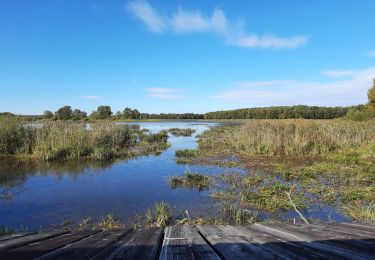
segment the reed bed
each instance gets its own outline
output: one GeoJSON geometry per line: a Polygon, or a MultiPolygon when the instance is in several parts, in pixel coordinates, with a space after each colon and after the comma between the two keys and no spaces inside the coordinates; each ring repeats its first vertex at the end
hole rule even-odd
{"type": "Polygon", "coordinates": [[[369,144],[375,140],[375,121],[360,122],[356,122],[341,120],[249,120],[244,125],[236,127],[228,127],[218,128],[204,134],[200,142],[200,150],[219,150],[220,152],[233,153],[245,156],[257,155],[274,156],[322,156],[335,152],[351,149],[357,149],[369,144]]]}
{"type": "Polygon", "coordinates": [[[48,122],[41,125],[27,125],[17,119],[9,117],[0,118],[0,155],[27,156],[31,156],[48,161],[53,160],[72,159],[88,157],[99,160],[108,160],[119,157],[124,156],[156,152],[167,147],[167,142],[168,134],[164,131],[154,134],[147,133],[123,124],[118,124],[111,122],[87,124],[83,123],[61,122],[48,122]]]}

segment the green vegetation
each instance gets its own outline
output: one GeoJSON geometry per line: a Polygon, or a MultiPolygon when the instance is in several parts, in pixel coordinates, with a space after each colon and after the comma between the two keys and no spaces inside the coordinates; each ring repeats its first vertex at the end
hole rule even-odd
{"type": "Polygon", "coordinates": [[[82,158],[92,158],[98,160],[108,160],[120,157],[129,156],[133,156],[142,154],[157,153],[168,146],[167,141],[168,135],[166,131],[154,134],[149,134],[126,125],[107,122],[105,123],[95,123],[88,125],[83,123],[61,122],[45,123],[39,126],[27,125],[15,117],[0,117],[0,155],[7,155],[23,157],[33,157],[47,161],[82,158]]]}
{"type": "MultiPolygon", "coordinates": [[[[227,219],[238,222],[239,217],[248,214],[247,218],[251,220],[256,216],[255,212],[261,212],[267,214],[272,221],[281,219],[281,212],[295,211],[294,205],[297,209],[308,211],[317,206],[328,205],[341,207],[343,213],[359,221],[372,221],[374,209],[373,202],[375,195],[375,120],[360,122],[348,120],[311,120],[296,119],[292,120],[250,120],[240,126],[225,126],[211,129],[200,136],[198,150],[179,151],[175,156],[183,159],[188,163],[207,163],[212,164],[216,161],[231,160],[238,166],[249,170],[249,174],[227,174],[221,175],[212,180],[210,195],[213,200],[221,203],[223,212],[228,214],[227,219]]],[[[178,185],[182,180],[177,180],[178,185]]]]}
{"type": "Polygon", "coordinates": [[[170,133],[174,136],[191,136],[192,134],[196,132],[196,130],[188,128],[184,129],[178,128],[171,128],[167,131],[170,133]]]}
{"type": "Polygon", "coordinates": [[[300,105],[298,106],[280,106],[260,108],[251,108],[241,109],[222,111],[211,112],[204,114],[204,119],[299,119],[297,118],[306,119],[331,119],[345,116],[348,111],[351,107],[328,107],[308,106],[304,106],[300,105]]]}
{"type": "Polygon", "coordinates": [[[162,201],[163,202],[156,202],[155,205],[155,215],[152,213],[150,209],[147,210],[146,215],[146,224],[150,226],[164,227],[170,224],[172,220],[172,218],[169,205],[166,203],[162,201]]]}
{"type": "Polygon", "coordinates": [[[184,172],[186,173],[182,176],[178,177],[170,177],[169,180],[169,185],[172,189],[180,187],[195,188],[199,190],[200,191],[204,189],[208,189],[208,188],[210,184],[211,178],[208,176],[197,173],[184,172]]]}
{"type": "Polygon", "coordinates": [[[196,157],[197,153],[197,151],[195,150],[190,149],[186,149],[184,150],[178,150],[175,152],[175,156],[178,158],[192,158],[196,157]]]}

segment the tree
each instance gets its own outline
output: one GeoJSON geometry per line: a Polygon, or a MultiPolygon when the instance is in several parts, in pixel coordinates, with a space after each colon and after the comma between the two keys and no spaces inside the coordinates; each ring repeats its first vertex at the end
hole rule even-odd
{"type": "Polygon", "coordinates": [[[124,118],[127,119],[131,119],[132,117],[133,110],[130,108],[126,107],[123,111],[123,113],[122,113],[124,118]]]}
{"type": "Polygon", "coordinates": [[[71,106],[65,106],[57,110],[56,115],[57,119],[62,120],[68,120],[72,118],[72,111],[71,106]]]}
{"type": "Polygon", "coordinates": [[[373,84],[371,88],[368,91],[368,96],[369,104],[374,107],[375,105],[375,77],[373,80],[373,84]]]}
{"type": "Polygon", "coordinates": [[[110,117],[112,114],[111,107],[109,106],[99,106],[97,109],[96,114],[95,112],[95,117],[99,119],[104,119],[110,117]]]}
{"type": "Polygon", "coordinates": [[[75,109],[72,113],[72,119],[75,120],[83,119],[87,117],[87,113],[78,109],[75,109]]]}
{"type": "Polygon", "coordinates": [[[140,117],[140,112],[136,109],[135,108],[132,112],[132,119],[139,119],[140,117]]]}
{"type": "Polygon", "coordinates": [[[43,118],[48,119],[54,118],[53,117],[53,113],[50,111],[47,110],[43,112],[43,118]]]}

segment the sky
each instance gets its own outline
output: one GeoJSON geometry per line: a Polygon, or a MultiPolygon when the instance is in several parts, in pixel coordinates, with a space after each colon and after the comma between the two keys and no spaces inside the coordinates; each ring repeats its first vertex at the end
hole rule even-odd
{"type": "Polygon", "coordinates": [[[361,104],[367,101],[366,94],[375,76],[375,42],[374,19],[375,1],[371,0],[255,0],[215,1],[171,0],[165,1],[147,0],[0,0],[0,111],[7,111],[18,114],[40,114],[45,110],[55,111],[65,104],[91,113],[98,105],[110,105],[114,112],[129,107],[148,113],[178,113],[189,112],[200,113],[238,108],[283,105],[296,105],[343,106],[361,104]]]}

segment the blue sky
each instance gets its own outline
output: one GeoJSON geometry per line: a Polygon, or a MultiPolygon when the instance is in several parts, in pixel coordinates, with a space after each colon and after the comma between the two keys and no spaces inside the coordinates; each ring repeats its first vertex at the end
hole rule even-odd
{"type": "Polygon", "coordinates": [[[366,93],[375,75],[375,45],[374,20],[375,0],[326,0],[304,1],[297,0],[189,1],[181,1],[59,0],[1,0],[0,8],[0,110],[23,114],[38,114],[48,109],[54,111],[65,104],[90,112],[100,105],[110,105],[114,111],[121,110],[127,106],[151,113],[170,112],[203,112],[246,107],[301,104],[334,106],[366,103],[366,93]]]}

